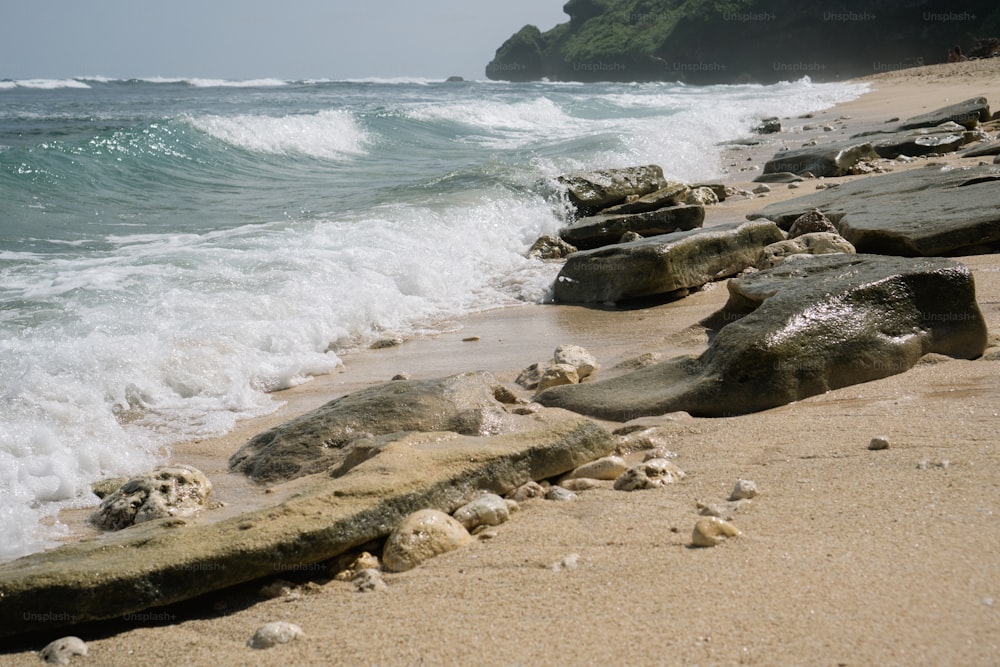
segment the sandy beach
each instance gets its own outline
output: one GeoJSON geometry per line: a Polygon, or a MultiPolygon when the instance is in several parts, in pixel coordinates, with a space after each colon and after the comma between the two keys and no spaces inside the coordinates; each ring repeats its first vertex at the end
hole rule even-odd
{"type": "MultiPolygon", "coordinates": [[[[89,653],[72,664],[427,665],[631,664],[636,665],[987,665],[1000,663],[1000,396],[997,360],[946,360],[936,356],[901,375],[837,390],[765,412],[722,419],[681,418],[672,423],[672,448],[688,478],[661,489],[626,494],[607,487],[584,492],[573,502],[529,501],[490,538],[433,559],[409,572],[385,575],[388,590],[361,594],[345,583],[320,579],[292,599],[264,599],[256,593],[266,580],[118,622],[54,631],[48,639],[76,633],[88,643],[89,653]],[[744,535],[712,549],[689,548],[697,501],[724,500],[739,477],[756,481],[761,493],[733,521],[744,535]],[[251,650],[245,642],[264,623],[281,620],[302,626],[304,638],[269,650],[251,650]],[[871,452],[866,446],[875,435],[888,436],[890,449],[871,452]],[[558,570],[549,566],[574,553],[577,566],[558,570]]],[[[611,377],[620,363],[648,352],[669,356],[703,350],[706,338],[691,327],[726,302],[724,281],[674,302],[622,311],[535,303],[487,312],[454,323],[447,333],[344,356],[343,370],[280,394],[286,405],[271,415],[247,421],[225,437],[176,446],[171,460],[197,466],[213,480],[215,498],[242,509],[264,501],[264,491],[226,469],[227,458],[250,436],[348,392],[388,380],[398,373],[429,379],[469,370],[489,370],[506,382],[564,342],[582,345],[601,361],[600,377],[611,377]]],[[[982,94],[1000,107],[1000,58],[884,73],[863,80],[872,90],[860,98],[806,119],[781,119],[786,131],[757,148],[726,154],[727,181],[747,188],[759,171],[741,171],[731,164],[762,164],[779,146],[839,138],[982,94]],[[833,131],[802,129],[803,125],[832,125],[833,131]]],[[[971,268],[993,347],[1000,343],[1000,260],[996,254],[957,258],[971,268]]],[[[767,197],[731,199],[707,210],[706,226],[739,220],[773,202],[814,192],[814,181],[795,189],[775,184],[767,197]]],[[[35,637],[0,655],[0,666],[34,664],[45,640],[35,637]]],[[[951,157],[918,160],[896,168],[919,168],[930,162],[975,165],[980,160],[951,157]]],[[[81,512],[65,516],[80,536],[88,533],[81,512]]]]}

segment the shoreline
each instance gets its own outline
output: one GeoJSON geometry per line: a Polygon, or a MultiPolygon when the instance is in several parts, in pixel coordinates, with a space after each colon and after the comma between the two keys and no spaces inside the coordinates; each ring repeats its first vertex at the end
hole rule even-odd
{"type": "MultiPolygon", "coordinates": [[[[666,491],[623,494],[599,488],[573,503],[532,503],[500,528],[499,537],[432,560],[409,573],[392,576],[385,594],[360,595],[328,585],[329,594],[258,602],[230,613],[205,612],[164,625],[144,625],[96,639],[90,651],[103,664],[132,664],[137,656],[177,656],[178,643],[189,661],[322,664],[329,649],[354,664],[442,663],[476,659],[493,664],[519,664],[543,652],[582,663],[620,661],[629,646],[648,652],[628,658],[633,662],[841,663],[975,661],[996,652],[1000,626],[1000,570],[988,561],[1000,543],[999,490],[994,475],[999,384],[990,361],[953,361],[919,365],[908,372],[743,417],[687,420],[677,428],[678,462],[690,478],[666,491]],[[739,523],[748,538],[700,554],[685,548],[694,499],[718,499],[743,475],[756,480],[765,492],[739,523]],[[302,624],[307,639],[268,651],[248,653],[243,644],[257,625],[278,618],[302,624]],[[573,572],[553,573],[546,566],[571,552],[580,553],[582,565],[573,572]],[[885,455],[864,450],[869,437],[888,432],[894,445],[885,455]],[[950,464],[939,469],[918,470],[923,460],[950,464]],[[649,638],[667,636],[662,654],[649,638]]],[[[226,436],[175,444],[169,459],[201,468],[215,483],[214,498],[242,511],[264,497],[263,488],[227,471],[226,460],[249,437],[340,396],[408,371],[416,380],[472,370],[490,370],[504,383],[564,342],[582,345],[600,360],[604,379],[624,360],[652,350],[667,356],[701,350],[706,341],[689,327],[726,302],[725,280],[678,301],[620,311],[553,304],[523,304],[471,314],[444,333],[407,340],[397,347],[344,354],[342,371],[275,394],[286,403],[269,415],[239,422],[226,436]]],[[[1000,58],[881,74],[861,79],[873,88],[859,98],[813,115],[807,124],[835,126],[834,131],[786,131],[749,152],[758,166],[781,145],[834,139],[978,95],[1000,101],[1000,58]]],[[[956,258],[974,270],[978,299],[991,332],[1000,332],[1000,262],[995,255],[956,258]]],[[[796,189],[774,184],[767,198],[731,200],[706,209],[706,226],[737,220],[774,202],[812,193],[815,185],[809,180],[796,189]]],[[[899,165],[907,170],[935,162],[972,165],[979,162],[951,156],[899,165]]],[[[15,664],[19,654],[0,654],[0,665],[15,664]]],[[[65,512],[71,523],[92,510],[65,512]]],[[[734,182],[746,186],[759,171],[734,182]]]]}

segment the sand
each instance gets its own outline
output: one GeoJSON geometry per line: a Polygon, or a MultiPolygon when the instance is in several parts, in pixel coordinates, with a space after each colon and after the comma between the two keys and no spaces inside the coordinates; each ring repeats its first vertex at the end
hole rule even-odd
{"type": "MultiPolygon", "coordinates": [[[[259,583],[115,623],[52,631],[0,655],[0,665],[35,664],[31,651],[64,634],[80,634],[91,653],[73,664],[448,665],[608,664],[906,665],[995,664],[1000,660],[1000,402],[999,361],[933,360],[898,376],[842,389],[762,413],[727,419],[688,419],[675,422],[672,446],[688,478],[665,489],[631,493],[602,489],[584,492],[573,502],[529,501],[491,538],[439,557],[407,573],[387,575],[388,591],[360,594],[345,583],[320,581],[318,591],[293,600],[265,600],[255,594],[259,583]],[[738,478],[754,479],[761,492],[734,521],[744,535],[710,550],[689,548],[697,501],[723,500],[738,478]],[[259,625],[280,619],[301,625],[306,637],[289,644],[255,652],[244,645],[259,625]],[[874,435],[887,435],[891,445],[885,452],[866,449],[874,435]],[[577,567],[554,572],[548,565],[577,553],[577,567]]],[[[217,498],[242,507],[259,502],[260,490],[226,471],[226,459],[248,436],[345,393],[407,372],[417,379],[482,368],[509,382],[528,364],[547,358],[559,343],[578,343],[598,355],[606,378],[618,363],[647,351],[670,355],[702,349],[706,341],[688,328],[726,301],[724,282],[676,302],[618,312],[553,305],[527,305],[487,312],[456,322],[450,331],[388,349],[347,354],[343,371],[280,394],[286,405],[274,414],[245,422],[226,437],[179,445],[171,458],[200,467],[215,481],[217,498]]],[[[864,79],[872,90],[861,98],[807,119],[784,120],[796,130],[749,154],[758,166],[782,143],[846,134],[979,95],[1000,101],[1000,59],[891,72],[864,79]],[[801,130],[801,125],[830,123],[835,132],[801,130]]],[[[961,258],[974,272],[979,302],[991,332],[1000,332],[1000,258],[986,255],[961,258]]],[[[767,198],[731,200],[709,210],[708,224],[737,220],[780,198],[811,193],[814,182],[793,190],[777,185],[767,198]]],[[[756,173],[735,168],[726,179],[746,186],[756,173]]],[[[951,157],[935,161],[976,163],[951,157]]]]}

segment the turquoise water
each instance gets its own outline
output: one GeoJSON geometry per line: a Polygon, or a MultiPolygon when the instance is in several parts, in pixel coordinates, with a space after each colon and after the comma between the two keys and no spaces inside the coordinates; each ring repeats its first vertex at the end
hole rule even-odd
{"type": "Polygon", "coordinates": [[[271,392],[337,369],[343,352],[389,334],[411,336],[436,331],[464,313],[548,297],[554,267],[522,257],[538,234],[555,231],[566,217],[552,177],[574,169],[656,163],[672,178],[690,182],[719,176],[718,142],[747,135],[760,117],[812,112],[861,94],[858,86],[797,82],[768,86],[691,88],[673,84],[579,84],[400,81],[302,81],[112,80],[98,78],[57,81],[0,81],[0,560],[48,546],[66,528],[46,518],[62,507],[94,504],[88,484],[103,476],[128,474],[162,461],[171,443],[225,433],[237,420],[277,409],[271,392]]]}

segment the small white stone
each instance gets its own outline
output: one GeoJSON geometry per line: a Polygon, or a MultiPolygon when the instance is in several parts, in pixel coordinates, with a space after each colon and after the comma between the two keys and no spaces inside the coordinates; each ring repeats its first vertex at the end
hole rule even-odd
{"type": "Polygon", "coordinates": [[[600,369],[600,365],[594,356],[585,349],[576,345],[570,345],[564,344],[556,348],[553,357],[556,364],[567,364],[573,366],[576,370],[578,376],[581,381],[594,373],[600,369]]]}
{"type": "Polygon", "coordinates": [[[735,501],[752,498],[756,496],[758,492],[756,484],[752,480],[738,479],[728,500],[735,501]]]}
{"type": "Polygon", "coordinates": [[[304,636],[302,629],[299,626],[292,623],[281,621],[266,624],[258,629],[246,644],[251,648],[256,649],[263,649],[270,648],[278,644],[284,644],[304,636]]]}
{"type": "Polygon", "coordinates": [[[506,522],[509,518],[509,508],[504,499],[495,494],[487,493],[456,510],[453,515],[467,530],[471,531],[481,525],[494,526],[506,522]]]}
{"type": "Polygon", "coordinates": [[[88,656],[88,649],[86,645],[79,637],[73,636],[68,636],[53,641],[44,647],[39,653],[40,658],[47,663],[52,664],[65,665],[70,663],[71,656],[88,656]]]}
{"type": "Polygon", "coordinates": [[[589,478],[601,480],[615,480],[629,468],[623,458],[616,456],[607,456],[582,465],[572,471],[569,476],[571,478],[589,478]]]}

